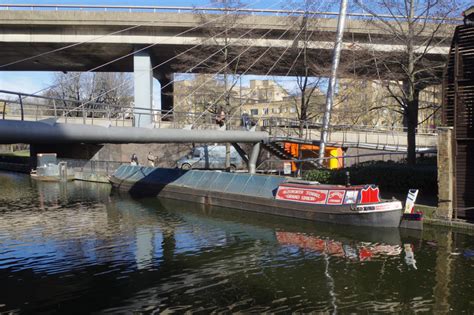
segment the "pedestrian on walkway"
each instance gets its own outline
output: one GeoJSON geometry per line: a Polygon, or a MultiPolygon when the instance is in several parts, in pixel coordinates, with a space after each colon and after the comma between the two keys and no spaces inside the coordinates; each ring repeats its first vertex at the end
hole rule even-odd
{"type": "Polygon", "coordinates": [[[149,166],[154,167],[155,167],[155,164],[156,156],[153,155],[151,151],[150,151],[147,157],[148,162],[149,166]]]}
{"type": "Polygon", "coordinates": [[[134,152],[131,157],[131,161],[130,164],[133,165],[139,165],[138,160],[138,158],[136,154],[134,152]]]}
{"type": "Polygon", "coordinates": [[[220,127],[224,126],[225,122],[225,113],[222,107],[221,107],[216,117],[216,122],[220,127]]]}
{"type": "Polygon", "coordinates": [[[245,130],[249,130],[251,121],[250,120],[249,114],[245,111],[242,114],[241,118],[242,120],[242,126],[243,126],[245,130]]]}

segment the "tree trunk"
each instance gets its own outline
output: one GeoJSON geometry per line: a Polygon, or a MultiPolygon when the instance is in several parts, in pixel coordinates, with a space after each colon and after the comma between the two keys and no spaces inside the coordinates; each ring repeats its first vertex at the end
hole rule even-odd
{"type": "Polygon", "coordinates": [[[299,123],[299,129],[298,134],[299,138],[301,138],[302,139],[304,134],[304,130],[305,124],[303,120],[300,120],[299,123]]]}
{"type": "Polygon", "coordinates": [[[415,55],[414,42],[415,36],[414,34],[415,0],[409,0],[408,32],[407,51],[407,67],[408,79],[403,82],[404,88],[404,95],[406,107],[405,112],[407,127],[407,159],[408,165],[416,165],[416,130],[418,122],[418,109],[419,91],[416,87],[417,80],[415,77],[415,55]]]}
{"type": "Polygon", "coordinates": [[[416,134],[417,120],[413,118],[413,108],[407,108],[407,146],[408,144],[407,151],[407,161],[409,165],[415,165],[416,163],[416,134]]]}
{"type": "Polygon", "coordinates": [[[406,119],[407,125],[407,161],[409,165],[416,165],[416,131],[418,124],[418,119],[419,97],[419,90],[414,90],[413,97],[412,99],[408,100],[404,115],[406,119]]]}

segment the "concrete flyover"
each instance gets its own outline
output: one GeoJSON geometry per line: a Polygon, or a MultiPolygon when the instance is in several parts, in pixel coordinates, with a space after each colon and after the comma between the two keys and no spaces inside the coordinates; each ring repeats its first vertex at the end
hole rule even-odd
{"type": "MultiPolygon", "coordinates": [[[[143,12],[63,10],[51,11],[44,9],[33,10],[34,6],[16,10],[0,10],[0,41],[2,45],[0,52],[0,66],[66,46],[74,43],[87,42],[64,50],[2,67],[2,70],[86,71],[131,53],[136,49],[149,45],[155,45],[146,51],[151,58],[152,65],[160,64],[175,56],[177,52],[184,50],[202,42],[206,36],[201,29],[193,29],[201,23],[200,15],[192,13],[159,12],[153,13],[143,12]],[[134,26],[139,26],[124,32],[103,36],[134,26]]],[[[253,29],[250,35],[244,39],[232,41],[234,46],[253,46],[245,58],[253,58],[270,46],[275,55],[294,43],[294,33],[288,32],[279,40],[279,36],[294,23],[294,19],[287,16],[265,15],[252,15],[246,14],[239,19],[234,35],[236,38],[248,30],[253,29]],[[267,30],[272,30],[267,36],[261,37],[267,30]]],[[[342,61],[353,62],[356,53],[371,51],[391,52],[404,50],[403,46],[394,44],[389,35],[381,29],[361,19],[350,19],[346,25],[342,61]]],[[[319,17],[312,27],[318,35],[318,39],[308,44],[314,55],[313,60],[326,64],[333,48],[337,19],[319,17]]],[[[134,61],[132,55],[97,69],[99,71],[134,72],[134,61]]],[[[441,60],[448,52],[449,46],[446,40],[446,45],[430,49],[428,53],[434,60],[441,60]]],[[[440,37],[447,38],[452,34],[453,25],[445,25],[439,33],[440,37]]],[[[176,59],[159,68],[158,72],[170,72],[177,63],[176,59]]],[[[269,67],[256,67],[251,69],[247,74],[264,74],[269,67]]],[[[287,69],[282,65],[274,68],[272,75],[285,74],[287,69]]],[[[419,38],[420,45],[422,45],[430,34],[428,25],[426,35],[419,38]]],[[[219,40],[204,43],[211,45],[220,45],[219,40]]],[[[220,15],[212,14],[210,19],[216,19],[220,15]]],[[[420,46],[418,50],[423,50],[425,46],[420,46]]],[[[293,74],[300,71],[296,67],[293,74]]]]}

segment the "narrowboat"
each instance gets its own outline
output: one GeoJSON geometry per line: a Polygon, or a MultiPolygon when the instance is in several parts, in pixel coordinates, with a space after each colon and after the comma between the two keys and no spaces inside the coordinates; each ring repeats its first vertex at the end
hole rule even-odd
{"type": "Polygon", "coordinates": [[[159,197],[183,200],[224,207],[269,214],[309,220],[351,225],[382,227],[399,227],[402,216],[403,204],[398,200],[381,200],[379,189],[376,185],[322,185],[315,182],[303,181],[279,176],[243,173],[231,173],[219,171],[214,171],[167,169],[127,165],[121,165],[110,178],[111,183],[116,189],[128,191],[133,195],[151,195],[159,197]]]}

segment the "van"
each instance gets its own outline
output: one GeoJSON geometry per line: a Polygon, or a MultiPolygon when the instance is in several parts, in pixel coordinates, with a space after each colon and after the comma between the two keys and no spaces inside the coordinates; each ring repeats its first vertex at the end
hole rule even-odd
{"type": "MultiPolygon", "coordinates": [[[[226,146],[222,145],[208,145],[204,146],[195,147],[188,155],[181,158],[177,161],[177,167],[184,170],[195,169],[225,169],[226,151],[226,146]]],[[[230,148],[230,164],[231,171],[244,168],[244,163],[241,157],[232,145],[230,148]]]]}

